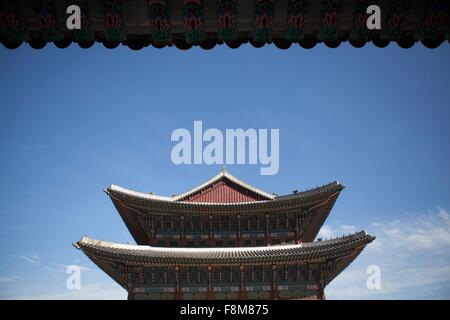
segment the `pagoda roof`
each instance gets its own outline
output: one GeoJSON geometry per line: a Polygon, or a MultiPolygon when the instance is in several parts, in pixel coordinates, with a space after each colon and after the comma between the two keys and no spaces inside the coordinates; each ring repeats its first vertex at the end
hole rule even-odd
{"type": "Polygon", "coordinates": [[[318,43],[325,43],[328,47],[335,48],[346,41],[359,48],[371,41],[378,47],[385,48],[391,41],[406,49],[420,41],[427,47],[433,48],[450,39],[448,8],[448,1],[414,1],[396,0],[376,1],[383,16],[381,30],[370,30],[366,27],[367,7],[374,2],[363,0],[351,1],[337,0],[312,1],[308,0],[221,0],[215,1],[193,0],[100,0],[96,1],[78,0],[72,2],[80,6],[82,19],[81,30],[69,30],[66,26],[68,2],[64,1],[49,0],[43,1],[19,0],[2,0],[0,4],[0,14],[8,17],[8,23],[0,28],[0,41],[8,48],[16,48],[26,41],[33,48],[39,49],[53,41],[58,48],[65,48],[75,41],[83,48],[89,48],[97,41],[111,49],[123,44],[136,51],[149,46],[160,48],[167,46],[173,46],[185,50],[195,46],[210,49],[217,45],[225,44],[232,48],[237,48],[243,44],[249,43],[258,48],[272,43],[282,50],[296,44],[308,49],[313,47],[318,43]]]}
{"type": "Polygon", "coordinates": [[[358,252],[376,238],[363,231],[357,233],[329,240],[297,244],[256,247],[214,248],[167,248],[136,245],[120,244],[84,237],[73,245],[91,257],[105,258],[119,262],[127,262],[136,265],[209,265],[234,264],[263,264],[282,263],[295,261],[302,263],[343,256],[358,252]]]}
{"type": "MultiPolygon", "coordinates": [[[[166,215],[195,214],[268,214],[293,211],[297,212],[305,210],[309,213],[307,227],[302,230],[302,241],[312,241],[316,236],[320,228],[326,219],[344,186],[336,181],[308,190],[281,196],[267,193],[240,180],[223,169],[219,174],[197,187],[177,196],[170,197],[134,191],[113,185],[104,190],[109,196],[137,243],[142,244],[147,244],[148,238],[147,233],[138,216],[145,215],[162,214],[166,215]],[[254,200],[231,202],[196,202],[196,198],[188,199],[191,195],[204,191],[209,192],[206,188],[212,184],[221,183],[220,180],[227,181],[235,185],[227,188],[238,187],[236,192],[250,192],[261,197],[265,195],[261,200],[254,200]]],[[[217,189],[219,193],[229,193],[229,189],[217,189]]]]}
{"type": "MultiPolygon", "coordinates": [[[[172,196],[163,196],[150,193],[145,193],[131,190],[113,184],[108,188],[106,190],[108,194],[110,193],[120,194],[126,197],[130,197],[143,200],[173,202],[183,202],[190,196],[203,191],[212,185],[220,181],[227,180],[237,185],[250,192],[260,196],[265,200],[270,200],[275,199],[276,195],[266,192],[251,185],[239,179],[224,169],[222,169],[218,174],[198,186],[191,189],[181,194],[172,196]]],[[[221,205],[224,203],[215,203],[207,202],[209,204],[217,204],[221,205]]],[[[207,203],[205,202],[198,202],[201,203],[207,203]]]]}
{"type": "Polygon", "coordinates": [[[179,195],[171,196],[163,196],[150,193],[139,192],[118,186],[113,184],[108,188],[104,190],[111,198],[133,204],[143,208],[148,207],[161,206],[166,207],[192,209],[217,209],[225,207],[235,207],[252,209],[261,208],[278,204],[281,205],[294,201],[299,202],[307,202],[317,200],[344,189],[343,185],[336,181],[331,182],[325,185],[311,189],[299,192],[296,191],[290,194],[279,196],[275,194],[263,191],[241,180],[224,170],[222,170],[217,175],[196,187],[179,195]],[[201,192],[220,180],[228,180],[247,190],[263,197],[263,200],[259,200],[236,202],[208,202],[184,201],[191,195],[201,192]]]}

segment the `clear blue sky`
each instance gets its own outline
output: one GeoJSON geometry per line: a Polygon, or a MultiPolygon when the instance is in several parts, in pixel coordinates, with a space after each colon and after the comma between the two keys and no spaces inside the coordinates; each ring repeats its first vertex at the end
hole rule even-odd
{"type": "Polygon", "coordinates": [[[171,131],[177,128],[192,129],[194,120],[202,120],[205,128],[280,128],[280,170],[276,176],[260,176],[259,166],[245,165],[226,166],[231,173],[264,190],[281,194],[317,186],[336,179],[346,186],[321,233],[330,236],[363,228],[379,237],[327,290],[328,298],[450,298],[450,47],[447,43],[432,51],[418,44],[407,51],[393,44],[382,50],[369,45],[360,50],[345,44],[335,50],[320,45],[310,51],[294,46],[285,52],[268,45],[259,50],[247,45],[235,50],[221,46],[209,51],[195,48],[187,51],[172,48],[160,50],[149,48],[136,52],[123,47],[108,51],[99,44],[85,51],[74,45],[62,51],[49,44],[44,50],[34,50],[25,45],[16,50],[0,49],[0,239],[1,243],[0,274],[0,298],[123,298],[124,292],[71,244],[84,235],[123,243],[132,239],[112,204],[102,189],[112,183],[136,190],[168,195],[185,191],[216,174],[221,166],[176,166],[170,161],[171,131]],[[65,265],[82,265],[82,291],[66,290],[65,265]],[[383,286],[381,290],[368,290],[365,285],[365,269],[373,263],[381,267],[383,286]]]}

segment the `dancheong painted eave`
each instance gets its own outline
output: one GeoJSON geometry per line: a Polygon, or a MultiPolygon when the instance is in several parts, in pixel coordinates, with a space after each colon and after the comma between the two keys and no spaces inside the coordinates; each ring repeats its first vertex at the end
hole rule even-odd
{"type": "Polygon", "coordinates": [[[149,46],[159,48],[171,46],[184,50],[197,46],[207,50],[219,45],[226,45],[231,48],[237,48],[243,44],[249,43],[257,48],[272,43],[280,49],[286,49],[296,44],[308,49],[321,42],[331,48],[336,48],[343,42],[349,42],[356,48],[371,42],[382,49],[394,41],[402,48],[409,48],[419,41],[428,48],[435,48],[450,39],[449,0],[427,0],[423,1],[405,0],[357,0],[353,1],[337,0],[150,0],[76,0],[70,1],[48,0],[1,0],[0,5],[0,40],[6,48],[16,48],[25,42],[38,50],[51,41],[59,48],[65,48],[75,42],[82,48],[89,48],[98,42],[111,49],[122,44],[136,51],[149,46]],[[68,4],[78,4],[81,10],[82,22],[81,29],[69,30],[66,26],[68,4]],[[374,4],[379,5],[382,15],[380,30],[369,30],[366,25],[367,7],[374,4]]]}

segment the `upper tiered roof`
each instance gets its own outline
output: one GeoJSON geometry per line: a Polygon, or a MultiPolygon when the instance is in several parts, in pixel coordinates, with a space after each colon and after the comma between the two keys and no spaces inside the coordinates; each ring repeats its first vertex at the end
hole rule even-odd
{"type": "Polygon", "coordinates": [[[163,196],[150,193],[139,192],[113,185],[104,190],[111,198],[121,200],[140,207],[144,207],[163,206],[167,208],[178,208],[182,207],[196,209],[201,209],[201,207],[207,207],[207,209],[233,206],[237,206],[252,209],[259,207],[273,206],[286,204],[294,201],[307,202],[325,198],[330,195],[340,191],[345,187],[336,181],[325,185],[311,189],[281,196],[263,191],[239,179],[228,172],[222,169],[217,175],[196,187],[179,195],[169,196],[163,196]],[[203,198],[199,201],[194,197],[201,194],[210,193],[218,183],[228,183],[227,189],[220,190],[221,193],[225,193],[234,188],[239,193],[253,196],[237,202],[236,198],[244,199],[244,197],[230,197],[230,201],[223,200],[224,197],[219,200],[219,196],[215,197],[203,198]]]}
{"type": "Polygon", "coordinates": [[[275,195],[261,190],[243,181],[232,175],[223,168],[217,175],[206,181],[198,186],[191,189],[179,195],[169,196],[162,196],[151,193],[144,193],[131,190],[114,185],[112,185],[104,191],[108,192],[106,193],[119,194],[123,196],[142,200],[155,201],[178,202],[205,203],[214,204],[227,203],[252,202],[260,200],[271,200],[275,198],[275,195]],[[224,182],[225,187],[218,191],[218,193],[227,193],[234,188],[238,187],[241,195],[240,197],[233,197],[232,195],[227,197],[219,197],[217,193],[214,192],[214,186],[221,182],[224,182]],[[213,196],[208,198],[203,197],[198,200],[200,194],[213,193],[213,196]]]}
{"type": "Polygon", "coordinates": [[[145,193],[134,191],[113,185],[105,189],[137,243],[142,244],[147,244],[148,236],[145,226],[143,226],[141,217],[146,215],[161,214],[175,215],[192,214],[196,215],[201,214],[211,215],[218,214],[232,215],[245,214],[271,214],[293,212],[299,213],[305,211],[308,215],[307,219],[300,222],[306,224],[300,228],[302,241],[313,241],[327,217],[344,186],[336,181],[325,185],[308,190],[280,196],[263,191],[235,177],[223,168],[217,175],[196,187],[179,195],[173,196],[162,196],[151,193],[145,193]]]}

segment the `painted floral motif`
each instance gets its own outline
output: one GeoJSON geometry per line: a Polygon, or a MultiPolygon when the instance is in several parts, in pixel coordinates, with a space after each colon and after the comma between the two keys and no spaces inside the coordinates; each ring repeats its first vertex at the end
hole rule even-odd
{"type": "Polygon", "coordinates": [[[169,5],[168,1],[164,0],[148,0],[147,4],[148,6],[152,38],[155,44],[159,44],[164,45],[170,43],[172,40],[171,30],[170,23],[170,16],[169,5]]]}
{"type": "Polygon", "coordinates": [[[18,18],[17,20],[13,13],[3,13],[2,11],[1,15],[1,19],[0,21],[2,29],[3,27],[12,29],[17,27],[19,23],[18,18]]]}
{"type": "Polygon", "coordinates": [[[412,5],[412,0],[394,0],[392,3],[391,8],[388,15],[388,18],[385,24],[380,37],[385,40],[394,41],[399,40],[401,36],[403,31],[403,27],[412,5]]]}
{"type": "Polygon", "coordinates": [[[367,7],[370,5],[377,5],[379,1],[369,0],[357,0],[355,4],[355,10],[353,16],[353,22],[349,37],[351,40],[364,41],[368,41],[369,39],[370,31],[367,27],[367,20],[369,15],[367,13],[367,7]]]}
{"type": "Polygon", "coordinates": [[[67,3],[67,6],[74,4],[78,5],[80,7],[81,11],[81,29],[79,29],[73,30],[75,40],[79,42],[91,41],[94,40],[94,35],[91,28],[91,24],[89,16],[89,11],[88,4],[86,0],[81,0],[75,1],[67,0],[66,5],[67,3]]]}
{"type": "Polygon", "coordinates": [[[34,10],[38,16],[42,26],[41,34],[42,32],[43,38],[47,41],[56,41],[63,40],[64,37],[62,33],[59,28],[59,25],[57,19],[53,1],[45,0],[33,0],[32,3],[34,10]]]}
{"type": "Polygon", "coordinates": [[[203,5],[202,0],[183,0],[183,13],[185,33],[185,39],[187,43],[192,44],[198,44],[202,42],[204,38],[204,22],[203,5]]]}
{"type": "Polygon", "coordinates": [[[104,16],[105,33],[106,37],[109,41],[122,41],[126,39],[126,33],[124,29],[124,26],[120,1],[116,0],[101,0],[101,9],[104,16]]]}
{"type": "Polygon", "coordinates": [[[425,3],[424,17],[423,15],[418,36],[419,36],[420,40],[436,40],[445,33],[445,29],[444,22],[448,17],[449,1],[443,0],[430,0],[425,3]]]}
{"type": "Polygon", "coordinates": [[[286,39],[290,41],[297,42],[304,39],[304,26],[307,16],[309,8],[309,0],[289,0],[288,4],[287,15],[286,39]]]}
{"type": "Polygon", "coordinates": [[[236,39],[237,13],[236,0],[218,0],[217,7],[217,17],[218,39],[225,41],[232,41],[236,39]]]}
{"type": "Polygon", "coordinates": [[[339,33],[339,24],[343,11],[343,0],[324,0],[322,7],[321,16],[321,22],[318,37],[319,40],[337,40],[339,33]]]}
{"type": "Polygon", "coordinates": [[[5,1],[0,1],[0,31],[5,38],[11,41],[24,41],[28,39],[28,36],[24,26],[18,15],[18,10],[16,2],[13,0],[7,0],[5,1]]]}
{"type": "Polygon", "coordinates": [[[266,42],[271,40],[272,34],[272,26],[274,9],[273,4],[274,0],[255,0],[255,14],[254,29],[253,40],[259,42],[266,42]]]}

